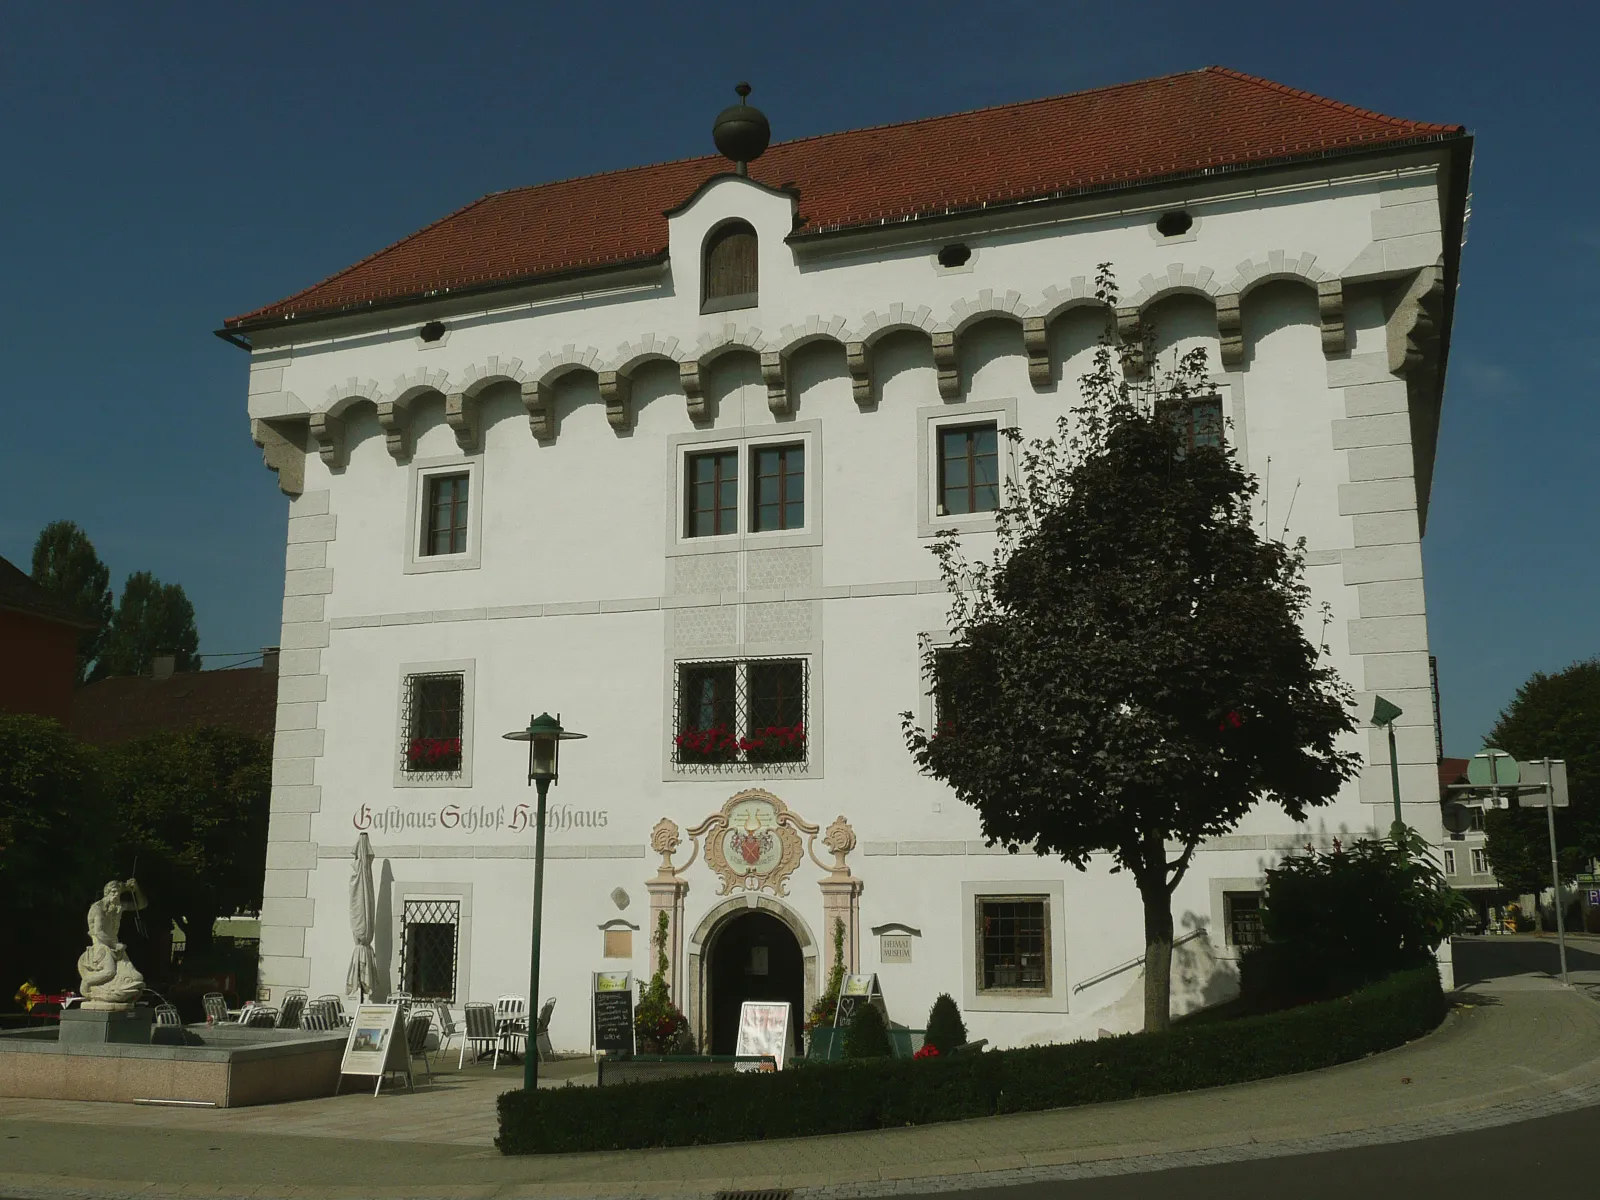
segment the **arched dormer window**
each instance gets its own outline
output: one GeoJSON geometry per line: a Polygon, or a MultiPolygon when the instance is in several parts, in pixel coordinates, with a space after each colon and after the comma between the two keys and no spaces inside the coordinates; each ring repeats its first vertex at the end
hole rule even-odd
{"type": "Polygon", "coordinates": [[[706,241],[703,265],[702,312],[707,313],[757,306],[758,298],[758,240],[755,230],[746,221],[725,222],[712,231],[706,241]]]}

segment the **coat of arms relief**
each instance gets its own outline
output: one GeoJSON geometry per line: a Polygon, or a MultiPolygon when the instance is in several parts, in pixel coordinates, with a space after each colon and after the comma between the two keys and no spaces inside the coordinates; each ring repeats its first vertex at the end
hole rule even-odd
{"type": "Polygon", "coordinates": [[[850,875],[843,858],[855,845],[855,835],[842,816],[829,825],[822,844],[835,855],[832,867],[819,860],[814,849],[821,828],[790,811],[781,799],[761,788],[743,790],[730,798],[719,811],[686,832],[696,849],[682,867],[674,867],[670,859],[681,843],[677,826],[664,818],[652,833],[652,848],[663,857],[660,875],[680,878],[703,847],[707,864],[722,882],[717,894],[769,891],[778,896],[788,895],[788,879],[806,855],[831,877],[850,875]]]}

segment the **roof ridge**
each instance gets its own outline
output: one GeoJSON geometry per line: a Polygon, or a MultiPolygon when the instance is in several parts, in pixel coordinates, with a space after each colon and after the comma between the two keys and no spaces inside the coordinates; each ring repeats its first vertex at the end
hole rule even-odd
{"type": "Polygon", "coordinates": [[[1400,128],[1438,132],[1460,131],[1464,126],[1418,121],[1396,117],[1333,99],[1303,89],[1293,88],[1281,83],[1221,65],[1212,65],[1202,69],[1201,73],[1225,76],[1294,98],[1313,101],[1341,112],[1381,121],[1400,128]]]}

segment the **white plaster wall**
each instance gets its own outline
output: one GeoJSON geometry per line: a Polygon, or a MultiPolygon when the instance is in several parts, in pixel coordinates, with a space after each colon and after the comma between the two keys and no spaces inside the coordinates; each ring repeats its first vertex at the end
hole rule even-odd
{"type": "MultiPolygon", "coordinates": [[[[498,736],[546,708],[592,738],[568,747],[553,802],[605,820],[554,832],[548,867],[543,993],[560,998],[552,1035],[561,1049],[588,1045],[587,973],[620,964],[601,958],[599,924],[617,915],[647,925],[648,830],[663,815],[687,829],[745,786],[767,786],[811,823],[846,815],[860,839],[862,970],[880,969],[892,1017],[918,1027],[938,991],[962,995],[963,880],[1060,880],[1065,1012],[971,1013],[972,1032],[1004,1045],[1137,1027],[1139,971],[1070,990],[1142,953],[1139,907],[1130,883],[1098,858],[1085,873],[1032,857],[951,851],[980,838],[976,816],[911,768],[897,714],[920,707],[917,632],[942,628],[947,606],[917,521],[919,412],[1008,400],[1028,435],[1045,434],[1076,399],[1103,316],[1075,309],[1049,328],[1054,385],[1032,386],[1018,322],[1103,261],[1115,262],[1126,296],[1152,298],[1164,356],[1198,345],[1219,353],[1211,297],[1276,249],[1336,276],[1352,264],[1432,263],[1439,237],[1387,214],[1426,207],[1416,179],[1359,181],[1200,205],[1196,236],[1165,243],[1149,234],[1150,214],[1101,218],[977,236],[972,270],[940,273],[928,245],[800,262],[784,243],[792,201],[740,180],[719,180],[671,222],[672,270],[668,283],[618,296],[454,317],[446,344],[419,350],[413,326],[263,351],[272,366],[251,384],[253,416],[322,410],[339,390],[379,402],[421,365],[460,380],[474,364],[517,358],[530,378],[580,358],[605,370],[647,340],[691,360],[728,335],[781,347],[812,317],[853,325],[896,304],[928,309],[923,328],[959,326],[960,396],[941,400],[927,332],[890,333],[872,347],[873,404],[858,406],[838,343],[800,348],[788,363],[793,415],[774,419],[754,351],[727,354],[701,370],[713,429],[781,430],[793,422],[819,422],[821,566],[809,589],[823,658],[819,722],[827,752],[820,778],[661,778],[668,717],[663,680],[674,598],[665,544],[679,506],[669,437],[693,431],[673,361],[645,366],[634,375],[632,429],[610,427],[592,372],[569,373],[554,384],[558,436],[536,442],[514,383],[487,392],[481,411],[481,566],[406,575],[411,468],[392,457],[369,401],[345,409],[347,465],[332,470],[313,452],[306,461],[306,494],[327,493],[325,603],[315,605],[324,700],[310,712],[295,781],[305,795],[273,821],[279,856],[315,864],[302,897],[268,899],[285,916],[262,935],[269,987],[309,980],[312,992],[341,991],[349,954],[346,848],[368,827],[386,884],[474,882],[469,976],[459,994],[476,999],[526,990],[532,830],[380,829],[377,816],[395,807],[421,821],[452,803],[514,819],[526,802],[520,748],[498,736]],[[398,686],[402,663],[473,662],[472,788],[396,788],[398,686]],[[700,316],[697,247],[729,215],[751,220],[762,236],[760,308],[700,316]],[[891,920],[921,928],[911,965],[879,964],[870,927],[891,920]],[[1194,277],[1191,293],[1168,295],[1164,279],[1194,277]],[[620,915],[607,896],[618,886],[634,899],[620,915]],[[938,844],[939,853],[885,851],[908,843],[938,844]]],[[[1407,708],[1401,759],[1411,822],[1438,837],[1430,725],[1414,665],[1427,651],[1419,572],[1371,570],[1342,490],[1353,480],[1337,434],[1383,382],[1384,336],[1382,307],[1357,299],[1347,307],[1352,353],[1325,358],[1314,291],[1295,282],[1263,284],[1244,296],[1245,366],[1225,377],[1238,441],[1265,487],[1268,532],[1307,538],[1314,602],[1333,611],[1306,619],[1368,711],[1376,687],[1407,708]],[[1397,602],[1415,622],[1392,634],[1370,622],[1397,602]]],[[[1388,820],[1386,749],[1365,731],[1348,739],[1373,765],[1299,830],[1266,807],[1198,859],[1174,900],[1178,934],[1213,921],[1210,879],[1256,877],[1285,846],[1357,835],[1388,820]]],[[[414,460],[464,458],[436,396],[413,406],[414,460]]],[[[1175,1006],[1184,1009],[1227,993],[1230,967],[1190,955],[1176,971],[1175,1006]]],[[[816,867],[803,863],[785,900],[825,942],[816,867]]],[[[716,879],[698,865],[689,874],[688,930],[716,903],[716,879]]],[[[651,965],[644,935],[635,938],[635,971],[651,965]]],[[[738,604],[731,593],[695,603],[738,604]]],[[[993,539],[971,536],[974,555],[993,539]]]]}

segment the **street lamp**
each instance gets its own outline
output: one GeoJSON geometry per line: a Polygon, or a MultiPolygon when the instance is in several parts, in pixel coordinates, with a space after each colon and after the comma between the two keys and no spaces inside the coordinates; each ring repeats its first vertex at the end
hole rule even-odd
{"type": "MultiPolygon", "coordinates": [[[[1397,827],[1403,828],[1394,720],[1402,714],[1402,710],[1396,705],[1379,695],[1375,699],[1372,722],[1374,726],[1387,728],[1394,810],[1394,822],[1397,827]]],[[[1401,839],[1401,829],[1397,828],[1392,832],[1397,844],[1401,839]]]]}
{"type": "Polygon", "coordinates": [[[529,1006],[526,1015],[528,1027],[524,1056],[524,1089],[531,1091],[537,1088],[537,1018],[539,994],[546,803],[549,787],[558,780],[559,745],[562,740],[582,739],[588,735],[565,730],[557,718],[545,713],[531,718],[526,729],[509,732],[502,736],[508,740],[529,742],[528,783],[536,786],[538,793],[529,1006]]]}

